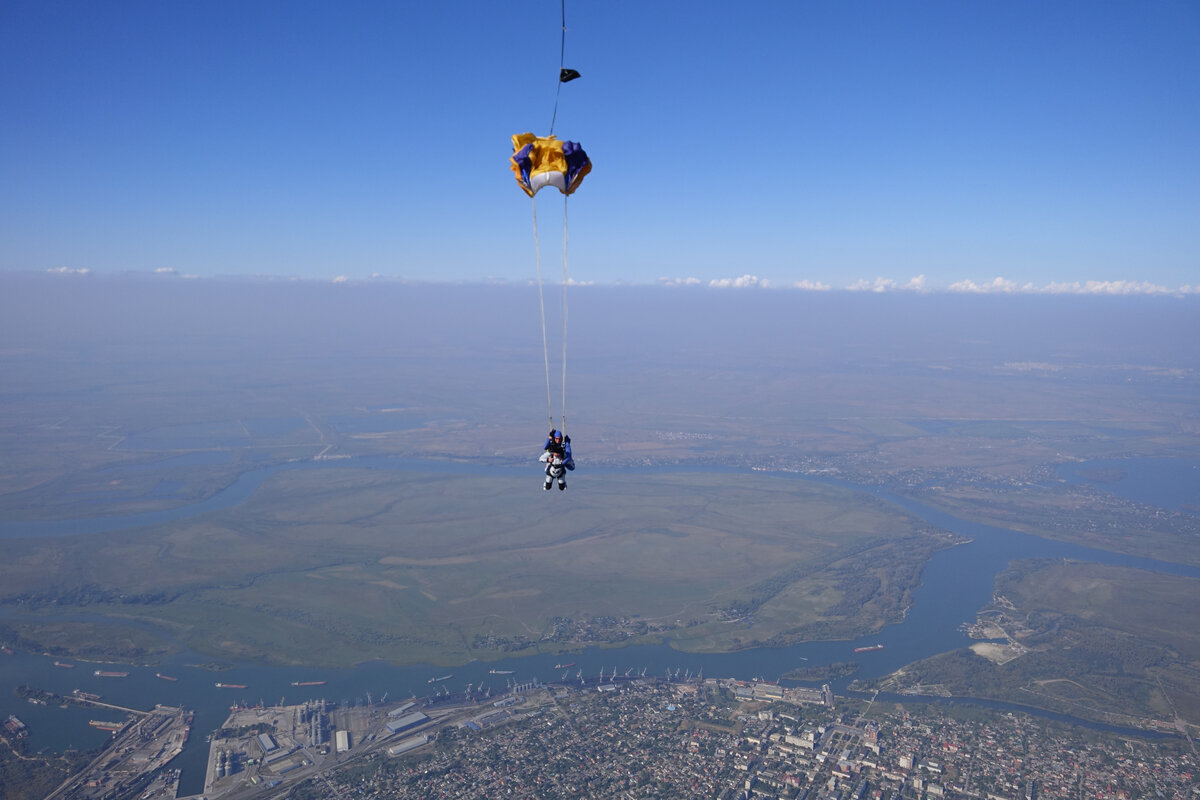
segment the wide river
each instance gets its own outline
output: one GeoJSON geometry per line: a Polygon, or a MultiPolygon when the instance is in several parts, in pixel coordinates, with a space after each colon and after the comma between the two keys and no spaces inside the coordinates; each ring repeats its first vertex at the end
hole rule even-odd
{"type": "MultiPolygon", "coordinates": [[[[805,665],[854,660],[863,665],[857,678],[876,678],[911,662],[968,644],[962,628],[990,600],[994,576],[1016,558],[1064,558],[1140,568],[1200,578],[1200,569],[1062,543],[960,519],[880,489],[823,481],[870,494],[894,504],[939,527],[972,539],[971,543],[936,553],[926,568],[906,619],[862,640],[807,643],[784,648],[764,648],[728,654],[687,655],[664,645],[610,649],[588,648],[566,657],[533,655],[448,669],[423,665],[397,667],[375,662],[344,670],[312,670],[245,665],[218,674],[198,666],[208,658],[186,654],[156,668],[112,666],[107,669],[130,672],[124,679],[93,674],[105,666],[73,661],[74,667],[55,666],[53,658],[29,653],[0,654],[0,720],[16,713],[29,727],[32,751],[101,747],[108,735],[87,725],[89,719],[122,719],[118,712],[33,705],[17,698],[13,690],[22,683],[65,694],[76,688],[103,695],[106,702],[142,709],[157,703],[190,708],[196,712],[192,738],[175,764],[183,770],[181,794],[202,792],[207,750],[204,736],[224,722],[230,703],[295,702],[318,697],[349,704],[433,693],[428,679],[454,673],[439,685],[457,691],[482,684],[502,690],[507,681],[554,680],[627,671],[658,676],[677,669],[683,674],[776,680],[786,672],[805,665]],[[854,647],[882,644],[884,649],[854,655],[854,647]],[[216,688],[217,682],[247,685],[245,690],[216,688]],[[321,686],[295,687],[293,681],[325,681],[321,686]],[[555,669],[556,662],[574,662],[569,669],[555,669]],[[512,671],[507,674],[489,674],[490,669],[512,671]]],[[[1200,493],[1200,461],[1170,459],[1133,459],[1080,465],[1061,473],[1067,481],[1082,482],[1092,473],[1106,478],[1099,488],[1147,504],[1173,510],[1191,509],[1200,493]]],[[[300,462],[248,471],[224,491],[204,501],[167,512],[40,523],[0,522],[0,538],[93,533],[175,520],[241,503],[272,473],[284,469],[321,469],[331,462],[300,462]]],[[[354,460],[354,466],[420,471],[495,472],[495,467],[374,458],[354,460]]],[[[849,679],[833,682],[835,691],[843,690],[849,679]]]]}

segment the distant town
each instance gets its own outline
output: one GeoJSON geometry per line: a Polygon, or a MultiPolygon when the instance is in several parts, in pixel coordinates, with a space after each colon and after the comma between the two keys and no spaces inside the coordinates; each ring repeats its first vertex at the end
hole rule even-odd
{"type": "MultiPolygon", "coordinates": [[[[1191,740],[1178,737],[1141,738],[1067,726],[1031,716],[987,711],[975,706],[895,705],[835,696],[828,688],[786,688],[772,683],[696,677],[670,679],[616,675],[551,684],[512,684],[502,695],[476,691],[346,707],[319,700],[288,706],[233,707],[223,726],[211,734],[203,797],[213,800],[249,800],[260,797],[466,798],[512,796],[544,798],[614,798],[695,797],[746,800],[757,798],[884,800],[963,797],[987,800],[1200,798],[1200,759],[1191,740]]],[[[147,713],[129,709],[106,748],[49,796],[48,800],[178,797],[179,775],[169,764],[189,734],[188,712],[159,706],[147,713]]],[[[30,698],[104,706],[89,696],[57,697],[31,690],[30,698]]],[[[16,752],[23,723],[10,717],[3,733],[16,752]]]]}

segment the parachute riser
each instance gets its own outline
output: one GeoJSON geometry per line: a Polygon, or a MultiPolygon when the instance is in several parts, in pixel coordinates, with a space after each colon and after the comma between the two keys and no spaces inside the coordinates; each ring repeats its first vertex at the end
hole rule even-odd
{"type": "MultiPolygon", "coordinates": [[[[542,274],[536,203],[536,198],[531,198],[540,317],[543,346],[543,355],[548,415],[550,427],[554,429],[554,420],[548,352],[548,338],[544,292],[544,282],[542,274]]],[[[567,299],[567,286],[569,281],[568,258],[568,233],[567,196],[564,194],[563,233],[562,323],[561,346],[561,403],[562,425],[560,429],[565,431],[566,421],[566,391],[568,310],[567,299]]]]}

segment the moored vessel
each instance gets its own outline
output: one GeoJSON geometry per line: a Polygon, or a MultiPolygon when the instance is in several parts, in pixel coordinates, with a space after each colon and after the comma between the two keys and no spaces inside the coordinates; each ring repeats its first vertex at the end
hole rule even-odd
{"type": "Polygon", "coordinates": [[[93,727],[110,732],[115,732],[124,727],[124,723],[95,720],[90,720],[88,724],[93,727]]]}

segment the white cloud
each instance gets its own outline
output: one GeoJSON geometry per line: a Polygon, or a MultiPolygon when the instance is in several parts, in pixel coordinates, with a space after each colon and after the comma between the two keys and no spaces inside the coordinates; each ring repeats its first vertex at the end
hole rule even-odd
{"type": "Polygon", "coordinates": [[[1140,282],[1120,280],[1116,281],[1097,281],[1093,281],[1065,283],[1051,283],[1047,285],[1044,291],[1051,293],[1097,294],[1121,295],[1140,294],[1168,294],[1172,291],[1163,286],[1146,282],[1140,282]]]}
{"type": "Polygon", "coordinates": [[[177,275],[178,273],[176,269],[169,267],[159,267],[154,270],[155,274],[166,275],[177,275]]]}
{"type": "Polygon", "coordinates": [[[335,284],[344,284],[349,282],[349,278],[344,275],[338,275],[331,280],[335,284]]]}
{"type": "Polygon", "coordinates": [[[71,268],[63,266],[65,267],[49,268],[45,271],[51,274],[78,275],[85,275],[89,274],[91,270],[88,268],[71,268]]]}
{"type": "Polygon", "coordinates": [[[569,277],[568,278],[565,285],[570,286],[594,286],[596,281],[579,281],[569,277]]]}
{"type": "Polygon", "coordinates": [[[1087,281],[1059,282],[1053,281],[1038,287],[1030,281],[1023,284],[1001,277],[996,277],[991,282],[977,283],[968,279],[951,284],[947,291],[965,293],[999,293],[1103,295],[1192,294],[1196,287],[1184,286],[1174,290],[1155,283],[1120,280],[1114,281],[1087,281]]]}
{"type": "Polygon", "coordinates": [[[684,286],[696,286],[701,284],[701,280],[695,277],[675,278],[661,277],[656,281],[659,285],[671,287],[684,286]]]}
{"type": "Polygon", "coordinates": [[[895,287],[895,283],[893,280],[880,277],[872,281],[861,279],[845,287],[849,290],[854,291],[862,291],[885,292],[895,287]]]}
{"type": "Polygon", "coordinates": [[[718,288],[744,288],[760,286],[766,287],[768,282],[760,280],[757,276],[746,274],[736,278],[730,278],[714,279],[709,281],[709,287],[718,288]]]}
{"type": "Polygon", "coordinates": [[[903,288],[906,290],[921,292],[926,290],[926,276],[922,274],[910,279],[908,283],[903,288]]]}
{"type": "Polygon", "coordinates": [[[801,290],[820,291],[828,291],[831,287],[827,284],[806,280],[802,280],[794,283],[792,287],[801,290]]]}
{"type": "Polygon", "coordinates": [[[1032,283],[1020,288],[1015,281],[998,276],[991,281],[980,284],[968,279],[951,284],[947,289],[952,292],[975,293],[1011,293],[1019,291],[1029,291],[1032,287],[1032,283]]]}

